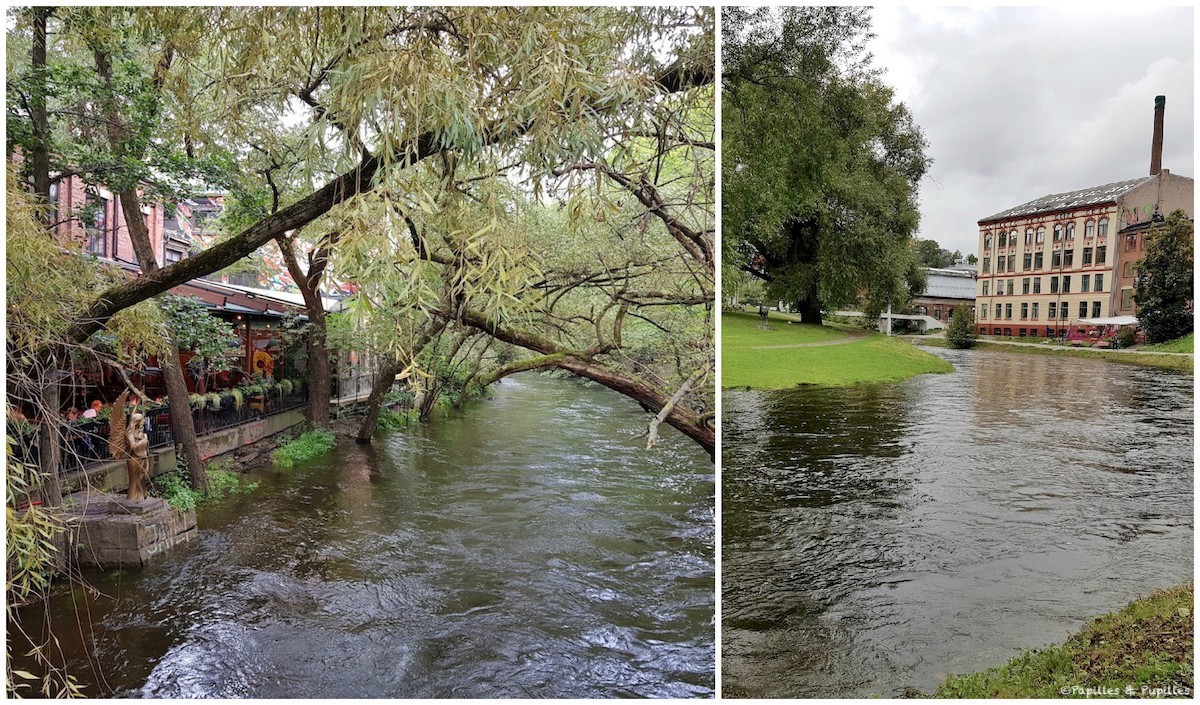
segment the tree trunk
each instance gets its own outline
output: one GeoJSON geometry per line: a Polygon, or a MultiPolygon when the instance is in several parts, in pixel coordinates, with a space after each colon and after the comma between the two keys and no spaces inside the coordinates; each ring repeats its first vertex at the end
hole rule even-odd
{"type": "MultiPolygon", "coordinates": [[[[319,291],[319,285],[327,260],[327,249],[318,250],[318,256],[311,261],[308,274],[301,270],[291,238],[283,236],[276,239],[291,277],[300,289],[309,318],[308,351],[309,398],[305,417],[310,425],[327,428],[330,424],[332,373],[329,351],[327,345],[327,321],[319,291]]],[[[328,240],[335,240],[335,236],[329,236],[328,240]]]]}
{"type": "Polygon", "coordinates": [[[811,292],[806,292],[806,296],[795,302],[797,309],[803,323],[819,325],[822,323],[822,316],[820,303],[817,298],[815,282],[811,292]]]}
{"type": "MultiPolygon", "coordinates": [[[[46,78],[47,20],[53,9],[49,7],[33,8],[33,42],[31,54],[32,73],[35,85],[29,99],[34,141],[30,156],[34,189],[40,205],[48,205],[50,201],[49,148],[49,127],[46,103],[47,93],[46,78]]],[[[49,210],[39,211],[39,219],[44,223],[49,224],[49,210]]]]}
{"type": "Polygon", "coordinates": [[[360,427],[355,441],[360,444],[369,444],[377,423],[383,399],[394,385],[396,376],[402,372],[447,324],[445,320],[437,319],[414,341],[412,348],[395,361],[385,365],[375,380],[367,402],[367,413],[360,427]]]}
{"type": "Polygon", "coordinates": [[[370,444],[372,435],[377,424],[383,400],[394,384],[396,376],[403,370],[406,365],[404,359],[387,364],[381,369],[373,383],[372,390],[367,401],[367,412],[360,426],[356,439],[357,444],[370,444]]]}
{"type": "MultiPolygon", "coordinates": [[[[168,394],[168,402],[174,439],[177,449],[181,445],[192,488],[205,493],[208,489],[208,481],[199,452],[197,438],[176,338],[172,333],[167,333],[167,352],[160,357],[160,366],[168,394]]],[[[149,231],[141,211],[141,199],[134,186],[118,194],[127,229],[144,278],[155,274],[159,269],[149,231]]],[[[113,99],[109,99],[104,106],[107,136],[113,151],[125,157],[130,131],[120,114],[113,99]]],[[[108,86],[112,86],[112,71],[108,55],[100,49],[94,49],[94,57],[98,73],[108,86]]],[[[168,67],[171,59],[169,52],[164,58],[168,67]]]]}
{"type": "Polygon", "coordinates": [[[56,364],[52,362],[47,366],[45,384],[41,391],[41,410],[44,417],[39,422],[39,469],[43,474],[40,493],[45,506],[59,507],[63,501],[60,475],[61,465],[61,431],[58,413],[60,406],[61,384],[57,375],[56,364]]]}
{"type": "MultiPolygon", "coordinates": [[[[182,365],[178,352],[178,343],[173,333],[168,333],[168,351],[160,357],[160,365],[167,390],[172,429],[176,445],[182,449],[192,488],[205,493],[208,489],[208,478],[199,452],[197,436],[182,365]]],[[[131,189],[118,196],[136,255],[143,272],[155,272],[158,268],[148,230],[141,212],[140,197],[131,189]]]]}

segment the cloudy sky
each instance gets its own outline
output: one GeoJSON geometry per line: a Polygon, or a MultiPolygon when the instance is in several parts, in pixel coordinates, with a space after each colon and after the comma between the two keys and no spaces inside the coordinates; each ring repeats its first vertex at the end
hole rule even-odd
{"type": "Polygon", "coordinates": [[[1167,95],[1163,166],[1176,174],[1194,177],[1194,9],[1188,8],[1121,10],[1071,3],[1069,8],[985,8],[879,7],[874,10],[874,61],[925,132],[934,164],[921,186],[921,238],[937,240],[944,248],[968,253],[977,250],[977,220],[1038,197],[1148,175],[1155,95],[1167,95]]]}

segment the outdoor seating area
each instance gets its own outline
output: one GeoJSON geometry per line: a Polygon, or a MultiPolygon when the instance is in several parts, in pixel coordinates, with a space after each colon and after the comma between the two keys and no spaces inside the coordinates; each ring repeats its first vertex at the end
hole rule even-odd
{"type": "MultiPolygon", "coordinates": [[[[197,436],[203,436],[266,416],[305,406],[308,398],[307,384],[301,379],[285,380],[281,382],[261,382],[216,393],[190,396],[190,404],[197,436]]],[[[108,449],[110,407],[102,406],[96,417],[62,418],[60,475],[75,472],[112,459],[108,449]]],[[[38,439],[40,419],[8,418],[7,431],[13,442],[13,458],[19,462],[36,465],[39,459],[38,439]]],[[[170,411],[166,403],[160,400],[147,407],[137,407],[145,416],[144,422],[151,449],[169,446],[174,442],[170,411]]]]}

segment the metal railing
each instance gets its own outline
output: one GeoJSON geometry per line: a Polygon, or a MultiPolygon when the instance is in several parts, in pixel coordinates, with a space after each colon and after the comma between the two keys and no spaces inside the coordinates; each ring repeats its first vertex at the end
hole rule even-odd
{"type": "MultiPolygon", "coordinates": [[[[235,408],[231,398],[224,398],[219,409],[208,407],[191,410],[197,436],[204,436],[261,418],[303,407],[307,402],[307,387],[302,393],[282,395],[267,393],[246,398],[241,408],[235,408]]],[[[78,471],[112,459],[108,449],[109,420],[82,419],[75,422],[61,422],[60,447],[60,475],[78,471]]],[[[38,425],[29,423],[16,423],[9,421],[7,425],[8,436],[13,440],[13,457],[16,462],[37,466],[39,462],[38,425]]],[[[153,407],[145,412],[144,425],[152,449],[167,447],[175,443],[169,407],[153,407]]]]}

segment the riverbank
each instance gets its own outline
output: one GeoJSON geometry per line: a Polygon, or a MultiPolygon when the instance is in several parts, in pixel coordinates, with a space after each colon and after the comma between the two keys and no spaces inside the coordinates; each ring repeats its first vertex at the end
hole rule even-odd
{"type": "Polygon", "coordinates": [[[951,677],[936,690],[935,697],[952,698],[1045,698],[1073,696],[1191,697],[1194,670],[1193,583],[1170,589],[1157,591],[1134,602],[1117,612],[1096,618],[1063,644],[1027,651],[1003,666],[978,673],[951,677]]]}
{"type": "Polygon", "coordinates": [[[833,324],[818,326],[799,323],[794,317],[774,312],[770,314],[767,329],[761,328],[757,313],[722,313],[722,388],[784,389],[798,385],[843,386],[875,382],[895,382],[921,374],[950,372],[954,368],[949,363],[902,340],[848,326],[833,324]]]}
{"type": "MultiPolygon", "coordinates": [[[[977,341],[972,349],[1022,353],[1027,354],[1103,359],[1110,362],[1145,366],[1190,373],[1194,373],[1194,358],[1186,355],[1148,352],[1123,352],[1090,348],[1075,348],[1036,344],[1017,344],[983,341],[977,341]]],[[[949,347],[943,337],[912,336],[907,338],[915,344],[934,347],[949,347]]]]}

